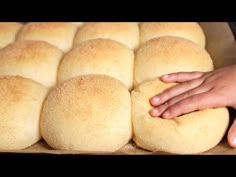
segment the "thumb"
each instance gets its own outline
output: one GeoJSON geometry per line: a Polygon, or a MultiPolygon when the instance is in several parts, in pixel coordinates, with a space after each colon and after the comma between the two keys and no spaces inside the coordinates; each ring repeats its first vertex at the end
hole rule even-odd
{"type": "Polygon", "coordinates": [[[227,137],[229,145],[234,148],[236,148],[236,119],[235,119],[228,132],[228,137],[227,137]]]}

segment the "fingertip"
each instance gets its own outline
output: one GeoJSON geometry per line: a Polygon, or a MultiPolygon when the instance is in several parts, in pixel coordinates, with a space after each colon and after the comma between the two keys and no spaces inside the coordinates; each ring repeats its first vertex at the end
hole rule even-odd
{"type": "Polygon", "coordinates": [[[229,145],[234,148],[236,148],[236,120],[235,120],[231,127],[230,127],[227,138],[228,140],[229,145]]]}
{"type": "Polygon", "coordinates": [[[228,138],[228,142],[231,147],[236,148],[236,136],[228,138]]]}
{"type": "Polygon", "coordinates": [[[164,113],[163,111],[162,117],[165,119],[173,119],[180,115],[176,110],[175,108],[171,107],[169,107],[164,113]]]}
{"type": "Polygon", "coordinates": [[[169,74],[166,74],[161,77],[164,79],[165,79],[169,78],[169,74]]]}
{"type": "Polygon", "coordinates": [[[157,112],[159,112],[154,108],[155,109],[151,109],[149,112],[149,113],[152,117],[156,117],[157,116],[157,112]]]}
{"type": "Polygon", "coordinates": [[[157,96],[155,96],[150,99],[150,104],[153,106],[157,106],[160,100],[161,99],[157,96]]]}
{"type": "Polygon", "coordinates": [[[161,78],[162,81],[169,81],[170,79],[170,75],[168,74],[164,74],[166,75],[162,75],[161,78]]]}
{"type": "Polygon", "coordinates": [[[168,110],[166,111],[162,114],[162,117],[165,119],[171,119],[172,117],[172,116],[169,110],[168,110]]]}
{"type": "Polygon", "coordinates": [[[150,110],[149,113],[153,118],[158,117],[160,116],[160,112],[158,108],[154,108],[150,110]]]}

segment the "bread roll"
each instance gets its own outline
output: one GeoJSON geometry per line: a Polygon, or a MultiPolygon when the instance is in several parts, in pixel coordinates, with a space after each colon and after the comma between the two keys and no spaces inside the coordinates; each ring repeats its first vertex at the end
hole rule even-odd
{"type": "Polygon", "coordinates": [[[215,146],[221,141],[227,130],[229,122],[229,114],[227,109],[225,108],[208,109],[200,111],[196,111],[191,113],[180,116],[174,119],[170,119],[154,118],[149,115],[149,112],[152,108],[149,102],[150,98],[155,95],[160,93],[166,89],[174,85],[173,83],[162,83],[158,78],[151,81],[148,81],[140,85],[132,91],[131,95],[132,101],[132,118],[134,133],[134,140],[138,146],[151,151],[163,151],[171,153],[180,154],[193,154],[198,153],[209,150],[215,146]]]}
{"type": "Polygon", "coordinates": [[[58,72],[58,79],[59,83],[68,79],[75,76],[90,74],[103,74],[112,76],[118,79],[124,83],[130,90],[133,85],[133,72],[134,56],[133,51],[126,46],[118,42],[108,39],[95,39],[93,40],[85,41],[77,46],[64,56],[60,65],[58,72]]]}
{"type": "Polygon", "coordinates": [[[141,43],[144,43],[151,39],[164,36],[172,36],[181,37],[192,41],[196,43],[202,47],[203,49],[205,46],[205,36],[202,29],[198,23],[194,22],[155,22],[149,23],[151,22],[140,23],[140,37],[141,43]]]}
{"type": "Polygon", "coordinates": [[[85,22],[71,22],[78,27],[82,26],[84,23],[85,22]]]}
{"type": "Polygon", "coordinates": [[[115,79],[112,77],[104,75],[87,75],[73,78],[64,82],[51,91],[44,105],[41,118],[41,131],[43,137],[52,148],[64,150],[75,150],[88,152],[112,152],[118,150],[130,140],[132,135],[131,122],[131,103],[129,91],[120,81],[115,79]]]}
{"type": "Polygon", "coordinates": [[[98,23],[88,23],[84,24],[81,28],[79,28],[75,36],[74,42],[74,46],[76,46],[83,41],[84,41],[97,38],[106,38],[115,40],[122,43],[126,45],[132,49],[135,49],[139,44],[139,30],[138,25],[139,24],[130,22],[131,23],[112,22],[106,23],[100,22],[96,22],[98,23]]]}
{"type": "Polygon", "coordinates": [[[16,34],[17,34],[23,25],[21,23],[9,22],[0,22],[0,49],[15,41],[16,34]]]}
{"type": "Polygon", "coordinates": [[[198,45],[188,40],[182,38],[174,37],[161,37],[150,40],[142,45],[138,50],[136,54],[135,62],[134,67],[134,85],[140,84],[144,81],[153,79],[162,75],[174,72],[178,72],[199,71],[205,72],[213,70],[213,64],[212,60],[210,56],[205,49],[202,48],[198,45]]]}
{"type": "Polygon", "coordinates": [[[41,138],[39,126],[39,122],[42,105],[48,91],[45,87],[38,83],[29,79],[17,76],[1,76],[0,79],[0,150],[18,150],[26,148],[30,146],[40,140],[41,138]]]}
{"type": "Polygon", "coordinates": [[[63,51],[66,52],[70,50],[72,46],[73,41],[77,28],[77,26],[71,23],[48,22],[32,22],[26,24],[17,36],[17,40],[36,40],[45,41],[59,48],[63,51]]]}
{"type": "Polygon", "coordinates": [[[63,53],[61,50],[51,45],[46,42],[40,41],[19,41],[9,45],[1,50],[0,51],[0,75],[19,75],[23,77],[29,78],[38,82],[48,87],[52,87],[56,84],[57,72],[59,63],[62,57],[63,53]]]}

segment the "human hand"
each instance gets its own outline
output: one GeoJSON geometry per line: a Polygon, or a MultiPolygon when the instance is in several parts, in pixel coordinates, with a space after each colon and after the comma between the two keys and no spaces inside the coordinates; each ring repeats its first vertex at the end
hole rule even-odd
{"type": "MultiPolygon", "coordinates": [[[[174,86],[155,96],[150,99],[151,105],[155,107],[150,111],[150,115],[154,117],[161,117],[166,119],[170,119],[181,115],[187,113],[197,110],[201,110],[210,108],[225,107],[227,106],[236,109],[236,65],[232,65],[227,67],[216,70],[209,72],[186,72],[174,73],[162,76],[161,79],[164,82],[175,82],[180,84],[174,86]]],[[[232,147],[236,147],[236,121],[234,121],[228,133],[228,142],[232,147]]]]}

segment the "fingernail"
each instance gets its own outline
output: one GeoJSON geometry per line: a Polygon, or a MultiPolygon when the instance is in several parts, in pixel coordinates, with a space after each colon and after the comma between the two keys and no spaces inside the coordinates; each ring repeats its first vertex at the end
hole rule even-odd
{"type": "Polygon", "coordinates": [[[160,100],[160,98],[156,96],[152,98],[152,103],[157,104],[160,100]]]}
{"type": "Polygon", "coordinates": [[[167,110],[163,115],[163,117],[168,118],[170,114],[169,110],[168,112],[167,110]]]}
{"type": "Polygon", "coordinates": [[[169,77],[169,75],[167,74],[166,74],[161,77],[165,79],[169,77]]]}
{"type": "Polygon", "coordinates": [[[153,109],[148,112],[152,115],[150,116],[156,117],[154,116],[158,116],[159,110],[156,108],[153,109]]]}

